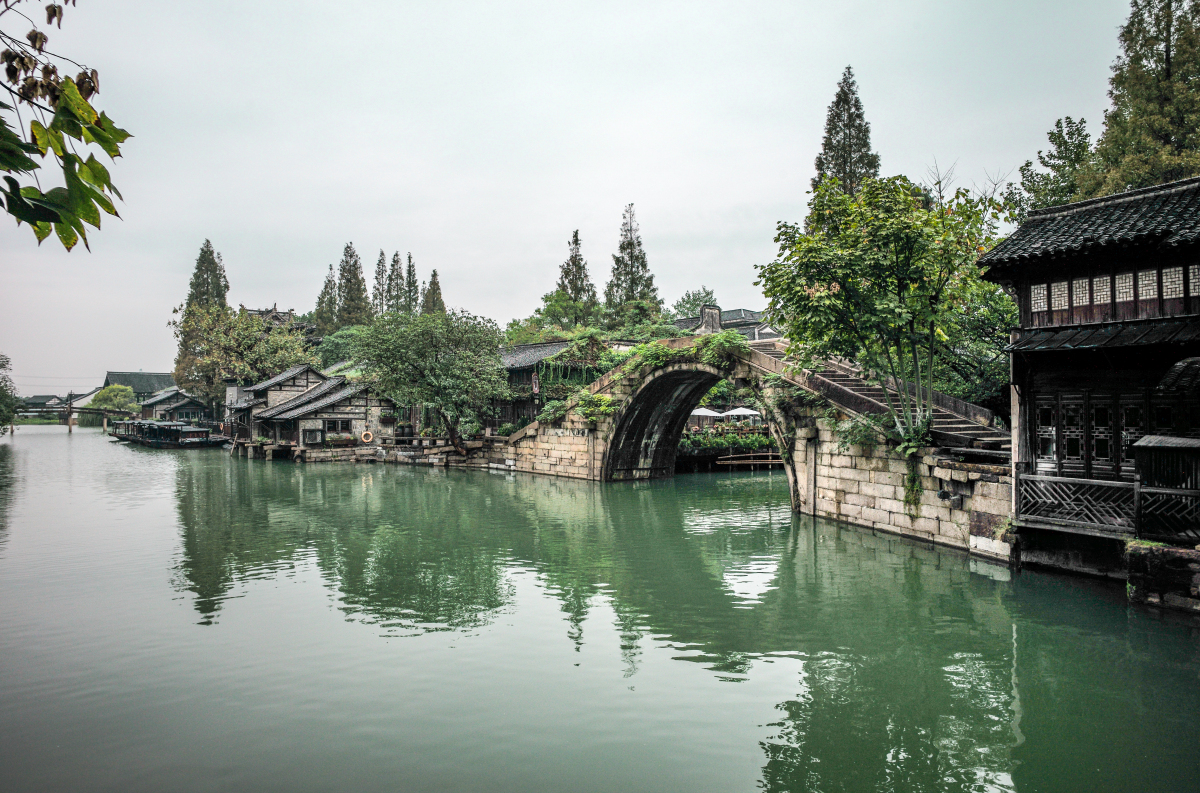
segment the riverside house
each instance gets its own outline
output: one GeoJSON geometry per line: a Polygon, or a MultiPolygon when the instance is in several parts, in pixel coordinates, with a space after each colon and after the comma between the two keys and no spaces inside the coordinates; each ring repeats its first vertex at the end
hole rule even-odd
{"type": "Polygon", "coordinates": [[[1003,286],[1020,306],[1020,323],[1011,338],[1015,511],[1014,522],[1022,533],[1022,558],[1071,559],[1071,567],[1094,568],[1134,536],[1190,545],[1200,542],[1200,487],[1194,462],[1200,443],[1200,182],[1197,178],[1032,212],[1018,230],[982,258],[989,279],[1003,286]]]}
{"type": "Polygon", "coordinates": [[[301,364],[262,382],[244,388],[228,383],[228,420],[234,425],[236,434],[235,446],[260,448],[276,459],[283,453],[289,453],[293,459],[340,459],[344,456],[336,451],[389,444],[395,440],[396,407],[392,400],[379,395],[366,384],[352,382],[341,376],[328,377],[311,366],[301,364]]]}

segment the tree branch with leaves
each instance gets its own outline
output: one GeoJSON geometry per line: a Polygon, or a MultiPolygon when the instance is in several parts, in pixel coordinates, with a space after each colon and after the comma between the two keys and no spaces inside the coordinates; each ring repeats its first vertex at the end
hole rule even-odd
{"type": "MultiPolygon", "coordinates": [[[[120,146],[131,135],[118,127],[103,112],[97,113],[90,101],[99,91],[99,71],[46,49],[49,37],[21,8],[23,0],[3,0],[0,16],[0,58],[7,83],[0,82],[8,101],[0,100],[0,169],[4,174],[0,193],[5,211],[19,223],[29,223],[39,244],[53,232],[68,251],[81,240],[88,247],[86,225],[100,229],[100,211],[119,217],[112,198],[122,198],[105,167],[86,147],[94,145],[112,160],[121,155],[120,146]],[[37,171],[42,167],[32,156],[43,158],[52,153],[62,174],[63,185],[43,191],[37,171]],[[34,25],[23,38],[9,31],[13,25],[34,25]],[[21,110],[23,105],[30,118],[26,127],[21,110]],[[58,72],[80,69],[74,77],[58,72]],[[22,177],[30,178],[33,183],[22,183],[22,177]]],[[[61,27],[66,3],[45,6],[46,24],[61,27]]]]}

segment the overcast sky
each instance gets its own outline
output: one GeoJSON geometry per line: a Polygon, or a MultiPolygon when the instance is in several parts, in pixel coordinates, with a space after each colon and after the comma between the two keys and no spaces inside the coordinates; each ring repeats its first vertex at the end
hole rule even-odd
{"type": "Polygon", "coordinates": [[[965,186],[1014,169],[1046,145],[1045,133],[1061,115],[1084,116],[1097,133],[1127,0],[728,3],[262,2],[155,3],[81,0],[50,35],[50,47],[100,70],[102,91],[95,103],[134,135],[110,171],[126,201],[84,247],[67,254],[52,237],[39,248],[29,230],[0,215],[0,350],[10,356],[20,393],[64,393],[100,385],[106,370],[171,371],[175,347],[167,322],[184,297],[200,244],[208,237],[225,259],[232,304],[311,310],[326,270],[351,240],[363,259],[368,281],[380,249],[413,253],[421,278],[438,269],[446,302],[504,323],[529,314],[552,287],[571,231],[577,228],[598,290],[608,278],[624,205],[633,201],[655,282],[668,304],[701,283],[713,288],[723,308],[763,308],[753,266],[773,259],[775,222],[802,219],[828,107],[843,67],[853,65],[883,173],[922,178],[931,164],[952,165],[965,186]]]}

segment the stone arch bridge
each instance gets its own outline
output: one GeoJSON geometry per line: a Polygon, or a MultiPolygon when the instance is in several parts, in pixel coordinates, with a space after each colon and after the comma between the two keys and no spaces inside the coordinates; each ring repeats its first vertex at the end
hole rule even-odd
{"type": "MultiPolygon", "coordinates": [[[[886,399],[881,388],[862,379],[852,368],[834,363],[818,372],[789,373],[776,342],[756,343],[749,352],[736,356],[719,367],[686,356],[696,338],[681,338],[658,342],[677,352],[675,359],[662,365],[647,364],[635,369],[618,368],[589,386],[591,394],[609,396],[616,410],[590,421],[573,412],[553,424],[535,422],[509,437],[507,446],[497,446],[484,453],[490,467],[599,481],[643,480],[673,476],[678,442],[690,415],[705,394],[723,378],[759,393],[765,421],[782,455],[793,508],[815,507],[820,495],[817,468],[835,463],[829,447],[821,448],[822,433],[813,407],[821,402],[806,395],[819,394],[843,416],[884,413],[886,399]]],[[[993,426],[990,411],[935,392],[934,440],[940,445],[978,450],[977,454],[993,455],[997,469],[1004,464],[1010,437],[993,426]]]]}

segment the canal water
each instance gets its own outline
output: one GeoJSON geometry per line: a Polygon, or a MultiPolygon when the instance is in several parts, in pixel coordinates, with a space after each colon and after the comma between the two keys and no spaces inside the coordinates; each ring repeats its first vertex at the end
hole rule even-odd
{"type": "Polygon", "coordinates": [[[94,430],[28,426],[0,443],[0,791],[1192,791],[1200,789],[1200,629],[1187,619],[1129,607],[1121,585],[998,567],[918,542],[791,515],[780,475],[695,474],[655,483],[610,485],[517,475],[360,464],[297,465],[230,458],[220,450],[156,451],[114,443],[94,430]]]}

